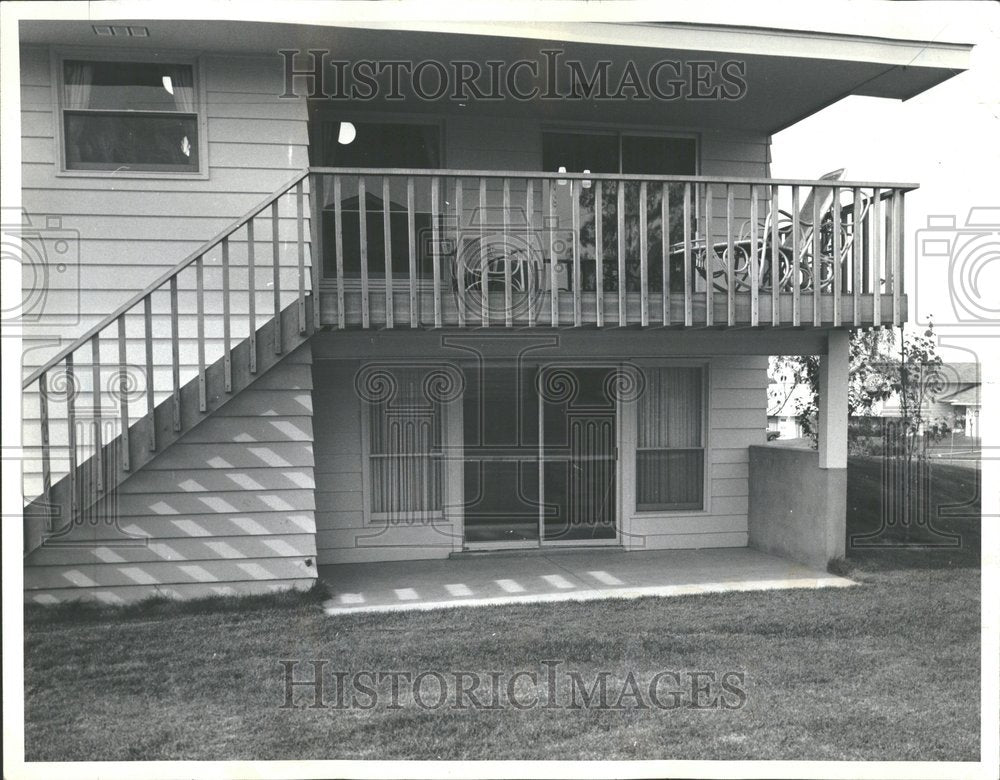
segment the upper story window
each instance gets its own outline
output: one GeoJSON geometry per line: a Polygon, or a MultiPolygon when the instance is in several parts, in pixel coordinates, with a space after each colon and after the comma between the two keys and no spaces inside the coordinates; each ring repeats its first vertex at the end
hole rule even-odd
{"type": "Polygon", "coordinates": [[[321,151],[322,165],[338,167],[381,168],[439,168],[441,163],[439,126],[433,123],[352,121],[329,119],[322,123],[321,151]]]}
{"type": "Polygon", "coordinates": [[[125,171],[198,173],[200,169],[198,102],[193,65],[129,61],[98,61],[66,58],[61,65],[62,88],[61,97],[65,171],[125,171]]]}
{"type": "Polygon", "coordinates": [[[546,131],[542,133],[543,167],[546,171],[556,171],[661,175],[695,175],[697,171],[697,143],[694,137],[640,134],[613,132],[546,131]]]}

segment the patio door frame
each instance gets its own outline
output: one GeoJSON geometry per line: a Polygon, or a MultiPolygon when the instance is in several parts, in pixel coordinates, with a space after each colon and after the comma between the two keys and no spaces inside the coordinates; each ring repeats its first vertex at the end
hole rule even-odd
{"type": "MultiPolygon", "coordinates": [[[[615,449],[614,462],[615,490],[613,499],[615,535],[607,539],[557,540],[545,541],[545,449],[544,426],[545,403],[541,395],[537,393],[538,413],[538,430],[537,461],[539,485],[538,492],[538,540],[469,542],[466,537],[465,511],[462,512],[462,549],[479,551],[528,550],[565,547],[621,547],[623,543],[623,451],[623,412],[626,405],[619,397],[614,400],[614,445],[615,449]]],[[[525,361],[526,366],[534,371],[542,370],[547,367],[564,365],[567,369],[595,367],[606,367],[617,372],[623,370],[624,364],[619,362],[591,365],[569,359],[559,360],[532,358],[525,361]]]]}

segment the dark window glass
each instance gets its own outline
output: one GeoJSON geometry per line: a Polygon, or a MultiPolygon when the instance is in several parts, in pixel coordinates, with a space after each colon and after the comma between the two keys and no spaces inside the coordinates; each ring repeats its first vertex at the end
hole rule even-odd
{"type": "Polygon", "coordinates": [[[63,64],[62,99],[66,168],[72,170],[125,170],[195,172],[199,171],[197,106],[192,67],[187,65],[117,61],[109,62],[66,60],[63,64]]]}
{"type": "Polygon", "coordinates": [[[593,134],[546,132],[543,136],[543,169],[547,171],[558,171],[562,166],[569,172],[580,172],[587,170],[596,173],[619,173],[618,146],[618,137],[613,134],[593,134]]]}
{"type": "Polygon", "coordinates": [[[353,122],[354,136],[350,143],[341,143],[341,121],[325,121],[322,126],[322,165],[336,167],[390,168],[439,168],[441,163],[439,129],[436,125],[420,124],[353,122]]]}
{"type": "MultiPolygon", "coordinates": [[[[365,204],[367,265],[368,277],[380,278],[385,276],[384,206],[381,198],[368,191],[365,204]]],[[[341,242],[343,249],[343,270],[346,278],[359,278],[361,270],[360,212],[358,196],[352,196],[341,200],[341,242]]],[[[390,267],[397,283],[405,281],[409,275],[409,258],[408,223],[405,205],[392,201],[389,205],[391,258],[390,267]]],[[[416,273],[418,277],[431,277],[433,272],[431,217],[428,212],[416,210],[413,217],[416,255],[416,273]]],[[[324,277],[336,279],[337,247],[335,213],[332,204],[324,207],[322,218],[324,254],[324,277]]]]}
{"type": "Polygon", "coordinates": [[[197,118],[192,116],[131,114],[127,113],[87,113],[65,112],[66,168],[77,170],[113,170],[121,168],[134,170],[178,172],[199,170],[197,138],[197,118]]]}
{"type": "Polygon", "coordinates": [[[668,175],[696,175],[696,143],[694,139],[685,138],[622,135],[622,173],[633,174],[668,175]]]}
{"type": "Polygon", "coordinates": [[[661,175],[696,175],[697,147],[695,139],[658,136],[624,135],[620,137],[614,134],[545,132],[543,136],[543,170],[557,172],[561,166],[569,172],[619,173],[661,175]]]}

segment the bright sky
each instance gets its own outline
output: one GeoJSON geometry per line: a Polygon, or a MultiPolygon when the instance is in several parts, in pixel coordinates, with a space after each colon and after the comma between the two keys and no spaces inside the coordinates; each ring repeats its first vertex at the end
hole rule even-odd
{"type": "MultiPolygon", "coordinates": [[[[906,285],[910,303],[910,321],[924,325],[931,314],[937,326],[956,321],[958,316],[949,291],[949,263],[947,258],[919,257],[916,232],[927,225],[928,215],[954,215],[959,227],[965,226],[970,207],[992,207],[992,226],[974,232],[992,234],[992,239],[980,240],[961,258],[977,260],[979,293],[987,307],[1000,313],[1000,4],[988,2],[919,3],[920,10],[941,21],[937,38],[975,43],[971,69],[906,102],[873,98],[850,97],[774,136],[772,174],[779,177],[811,177],[845,166],[847,179],[920,183],[920,189],[906,197],[906,285]]],[[[973,235],[958,238],[964,245],[973,235]]]]}

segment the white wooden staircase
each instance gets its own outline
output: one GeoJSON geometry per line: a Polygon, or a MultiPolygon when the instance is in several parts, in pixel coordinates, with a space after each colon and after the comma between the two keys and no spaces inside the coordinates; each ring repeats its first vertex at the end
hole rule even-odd
{"type": "Polygon", "coordinates": [[[317,226],[304,213],[308,175],[305,171],[188,256],[183,261],[27,376],[22,385],[26,396],[36,395],[41,490],[24,509],[24,552],[26,556],[82,519],[86,512],[196,426],[242,392],[310,338],[318,326],[318,309],[313,300],[317,264],[306,260],[311,241],[306,234],[317,226]],[[221,293],[222,355],[207,363],[205,265],[210,254],[218,258],[222,284],[212,294],[221,293]],[[167,397],[156,403],[166,388],[155,388],[156,353],[153,322],[154,296],[169,297],[171,383],[167,397]],[[182,273],[194,279],[187,291],[193,293],[197,352],[196,375],[182,384],[180,282],[182,273]],[[92,375],[88,397],[97,420],[87,450],[78,439],[77,403],[80,392],[78,352],[90,357],[83,371],[92,375]],[[135,388],[128,388],[134,363],[128,359],[128,344],[143,339],[146,377],[139,402],[145,413],[129,420],[137,405],[135,388]],[[269,221],[272,273],[258,276],[260,256],[254,234],[256,222],[269,221]],[[248,260],[238,269],[248,277],[246,285],[230,286],[230,243],[243,242],[248,260]],[[119,417],[119,435],[102,442],[101,414],[107,413],[109,398],[119,417]],[[270,319],[257,312],[258,293],[266,291],[273,302],[270,319]],[[247,327],[247,337],[233,344],[231,323],[239,316],[247,327]],[[118,360],[109,367],[102,359],[102,346],[116,341],[118,360]],[[102,378],[110,370],[117,375],[118,393],[110,392],[102,378]],[[62,449],[69,466],[56,473],[54,450],[62,449]],[[281,240],[281,222],[294,226],[294,238],[281,240]],[[282,278],[292,273],[298,288],[282,290],[282,278]],[[233,313],[231,303],[240,294],[247,310],[233,313]],[[61,437],[54,437],[55,426],[64,426],[61,437]]]}

